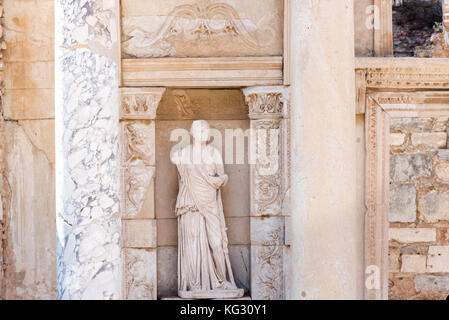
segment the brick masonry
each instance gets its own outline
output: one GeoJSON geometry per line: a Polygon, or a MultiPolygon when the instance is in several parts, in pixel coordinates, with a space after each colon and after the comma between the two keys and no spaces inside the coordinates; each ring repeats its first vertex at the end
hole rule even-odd
{"type": "Polygon", "coordinates": [[[417,299],[445,299],[449,294],[449,185],[448,128],[448,118],[402,118],[391,120],[391,159],[390,166],[391,172],[390,199],[389,290],[389,298],[394,300],[417,299]]]}

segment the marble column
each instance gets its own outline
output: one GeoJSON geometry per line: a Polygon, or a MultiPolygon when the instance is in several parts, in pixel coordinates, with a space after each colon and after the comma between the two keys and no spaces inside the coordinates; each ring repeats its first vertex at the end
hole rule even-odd
{"type": "Polygon", "coordinates": [[[284,87],[252,87],[243,90],[248,107],[252,133],[251,138],[252,147],[251,170],[251,206],[250,219],[251,259],[251,299],[276,300],[284,298],[284,247],[285,219],[283,215],[283,205],[286,192],[284,180],[288,174],[284,169],[283,154],[284,129],[288,123],[283,119],[288,112],[287,91],[284,87]]]}
{"type": "Polygon", "coordinates": [[[55,0],[55,76],[56,150],[57,264],[58,299],[122,299],[122,255],[120,197],[119,141],[118,31],[117,22],[117,0],[55,0]]]}
{"type": "Polygon", "coordinates": [[[290,285],[287,291],[287,299],[362,299],[364,291],[364,212],[357,212],[356,201],[356,155],[356,145],[355,120],[354,25],[353,0],[318,1],[291,0],[290,53],[291,60],[289,65],[291,78],[290,96],[291,112],[291,216],[290,253],[291,265],[287,281],[290,285]],[[329,17],[339,17],[330,24],[329,17]]]}

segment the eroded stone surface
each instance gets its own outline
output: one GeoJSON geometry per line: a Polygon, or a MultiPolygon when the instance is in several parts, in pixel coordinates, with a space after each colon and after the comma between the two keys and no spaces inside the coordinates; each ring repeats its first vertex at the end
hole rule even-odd
{"type": "Polygon", "coordinates": [[[400,182],[414,180],[423,177],[430,177],[432,174],[432,156],[427,154],[407,154],[405,155],[393,155],[391,158],[390,172],[392,181],[396,182],[400,182]]]}
{"type": "Polygon", "coordinates": [[[416,291],[420,292],[421,291],[449,291],[449,276],[439,276],[423,275],[419,275],[415,277],[415,283],[416,291]]]}
{"type": "Polygon", "coordinates": [[[430,246],[429,249],[427,265],[427,271],[433,273],[441,272],[448,273],[449,271],[449,246],[430,246]]]}
{"type": "Polygon", "coordinates": [[[413,185],[403,184],[392,184],[390,187],[390,211],[389,218],[390,222],[411,222],[415,221],[416,217],[416,190],[413,185]]]}
{"type": "Polygon", "coordinates": [[[431,191],[420,199],[418,207],[419,211],[424,218],[428,222],[437,222],[441,220],[449,220],[449,192],[431,191]]]}
{"type": "Polygon", "coordinates": [[[429,146],[435,148],[445,148],[447,145],[447,140],[448,138],[447,133],[443,132],[433,132],[431,133],[413,133],[411,136],[411,140],[413,145],[417,146],[424,145],[429,146]]]}
{"type": "Polygon", "coordinates": [[[389,234],[390,240],[397,241],[401,243],[412,243],[429,242],[433,242],[437,240],[437,234],[435,228],[389,228],[389,234]]]}

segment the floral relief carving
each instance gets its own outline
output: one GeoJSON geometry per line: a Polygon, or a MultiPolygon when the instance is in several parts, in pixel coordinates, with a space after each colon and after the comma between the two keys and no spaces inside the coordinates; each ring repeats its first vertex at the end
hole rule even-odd
{"type": "Polygon", "coordinates": [[[172,93],[173,97],[174,96],[177,109],[180,116],[186,119],[190,119],[194,117],[195,113],[200,109],[200,107],[197,103],[193,102],[191,98],[185,90],[174,90],[172,93]]]}
{"type": "Polygon", "coordinates": [[[273,13],[261,19],[257,25],[247,19],[242,19],[236,9],[227,3],[210,0],[198,0],[190,4],[179,5],[170,12],[161,26],[154,33],[134,25],[126,34],[127,38],[123,44],[124,52],[131,56],[142,58],[176,56],[177,52],[175,42],[193,41],[210,42],[225,37],[230,37],[240,46],[254,51],[265,47],[275,40],[278,32],[275,27],[279,13],[273,13]],[[263,47],[260,43],[260,37],[266,40],[263,47]],[[267,41],[267,37],[272,39],[267,41]]]}
{"type": "Polygon", "coordinates": [[[282,268],[283,252],[283,246],[279,245],[282,239],[280,238],[281,230],[282,229],[278,228],[271,232],[258,253],[257,260],[257,264],[259,268],[258,279],[259,292],[258,295],[265,300],[277,300],[283,298],[283,272],[282,268]]]}
{"type": "Polygon", "coordinates": [[[256,149],[256,153],[257,157],[254,169],[254,182],[255,186],[254,191],[254,214],[258,216],[267,215],[277,215],[281,214],[282,205],[281,194],[281,173],[280,166],[281,166],[279,145],[280,139],[280,129],[281,125],[279,120],[256,120],[253,126],[256,131],[257,138],[256,149]]]}

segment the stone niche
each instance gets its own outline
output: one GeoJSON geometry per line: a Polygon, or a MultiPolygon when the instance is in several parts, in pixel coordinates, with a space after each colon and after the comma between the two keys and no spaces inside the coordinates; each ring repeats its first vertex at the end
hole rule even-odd
{"type": "MultiPolygon", "coordinates": [[[[170,137],[174,130],[184,129],[189,132],[193,119],[203,119],[208,121],[212,129],[217,129],[221,134],[222,139],[213,139],[212,144],[222,151],[223,160],[233,156],[237,146],[237,141],[233,140],[233,149],[227,150],[225,139],[225,129],[241,129],[243,133],[251,126],[248,117],[248,108],[245,103],[241,90],[190,90],[168,89],[165,94],[158,109],[156,121],[156,150],[155,203],[157,226],[158,298],[177,296],[177,219],[175,215],[175,207],[178,189],[177,170],[175,165],[170,162],[170,149],[181,142],[181,138],[170,142],[170,137]]],[[[230,179],[228,185],[222,189],[223,202],[230,247],[230,258],[237,286],[244,289],[246,294],[249,294],[250,282],[250,177],[250,171],[248,161],[248,138],[245,138],[243,163],[237,164],[236,157],[231,164],[225,164],[225,170],[230,179]]]]}
{"type": "Polygon", "coordinates": [[[164,0],[121,0],[122,46],[122,58],[194,57],[243,56],[281,56],[283,51],[283,23],[284,0],[164,0]]]}
{"type": "Polygon", "coordinates": [[[248,157],[249,139],[245,134],[250,127],[249,110],[242,91],[238,89],[199,89],[125,88],[121,92],[122,108],[121,120],[122,134],[122,188],[123,242],[125,262],[124,295],[126,299],[150,300],[177,296],[177,219],[175,215],[175,207],[178,191],[178,180],[176,167],[170,160],[171,147],[190,142],[178,137],[175,130],[189,132],[193,120],[200,119],[207,120],[211,126],[212,143],[221,150],[226,171],[230,179],[226,187],[222,189],[223,202],[229,242],[230,258],[237,286],[244,289],[247,296],[251,294],[250,272],[251,250],[250,206],[251,197],[250,193],[251,171],[248,157]],[[240,138],[226,137],[226,133],[236,133],[225,129],[238,129],[242,134],[240,138]]]}

